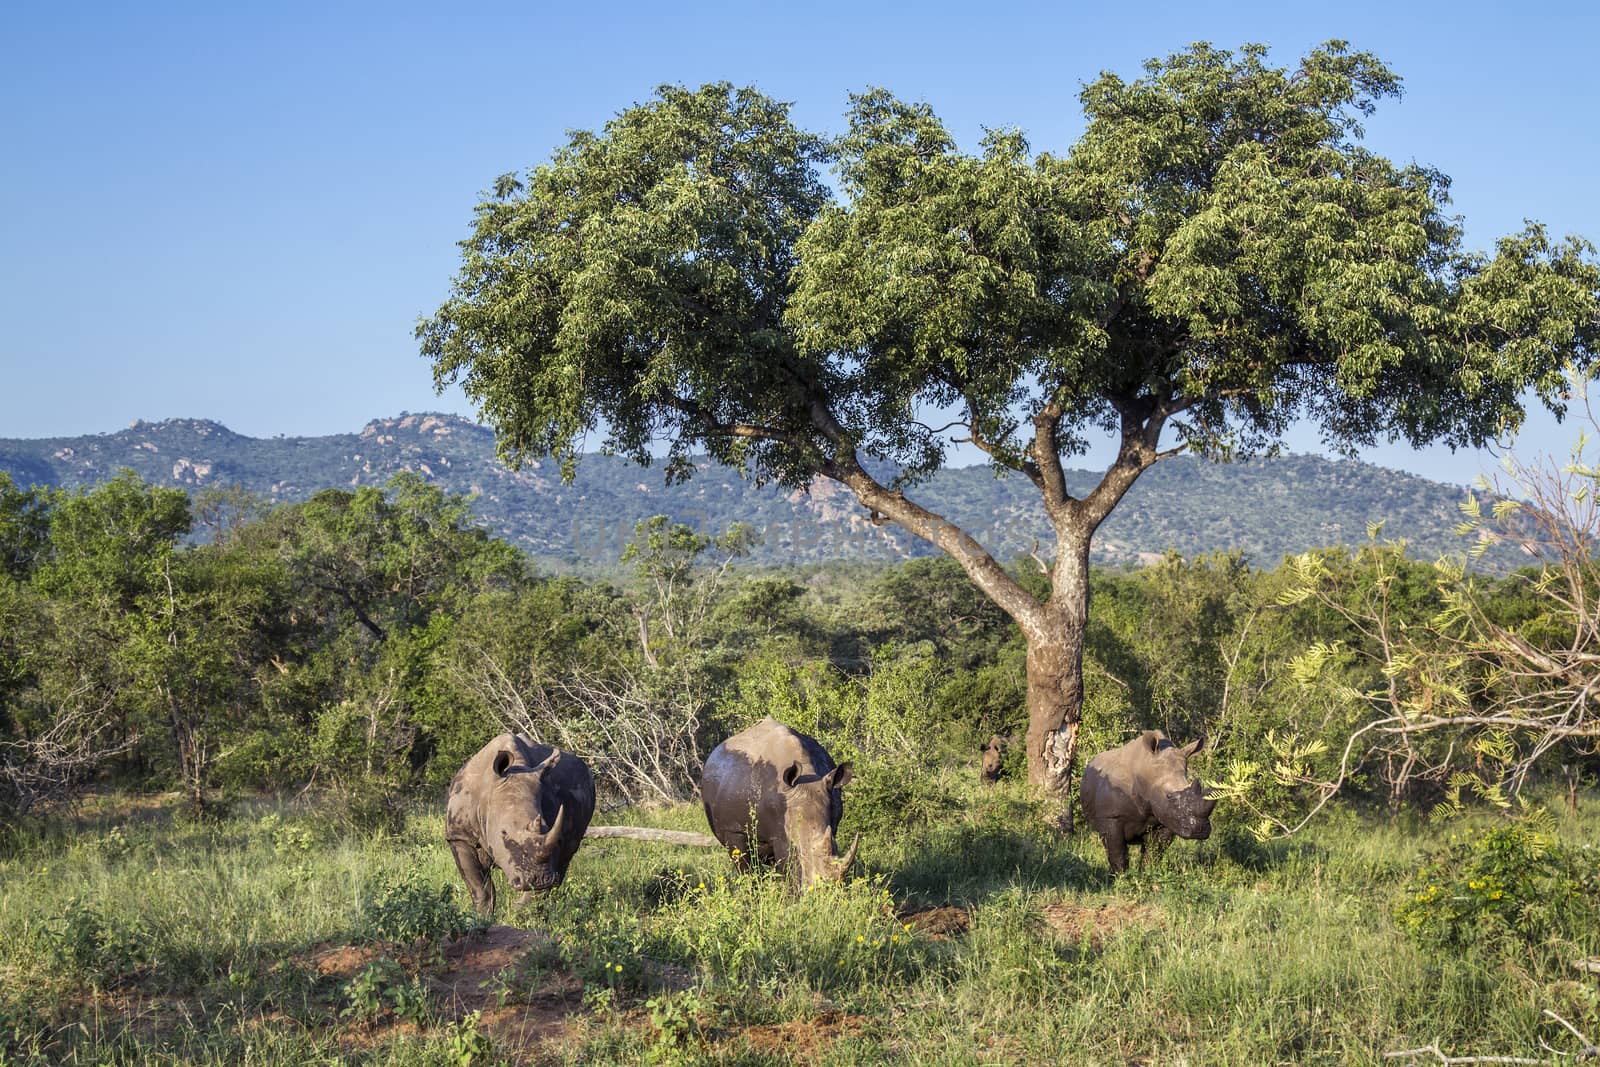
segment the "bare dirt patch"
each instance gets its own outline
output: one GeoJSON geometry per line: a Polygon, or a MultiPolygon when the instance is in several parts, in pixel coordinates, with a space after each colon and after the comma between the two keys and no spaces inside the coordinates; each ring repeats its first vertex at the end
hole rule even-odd
{"type": "Polygon", "coordinates": [[[306,961],[318,975],[343,979],[351,978],[366,965],[383,955],[375,946],[339,946],[315,950],[306,961]]]}
{"type": "MultiPolygon", "coordinates": [[[[480,1026],[491,1037],[499,1055],[516,1059],[533,1055],[541,1046],[566,1040],[573,1028],[573,1014],[580,1010],[582,983],[566,969],[553,964],[555,940],[548,932],[498,925],[448,942],[436,958],[420,960],[418,967],[443,1018],[454,1020],[481,1011],[480,1026]],[[542,962],[529,965],[530,956],[542,962]]],[[[414,951],[396,952],[377,946],[332,946],[315,951],[306,962],[321,976],[347,982],[368,965],[386,954],[415,959],[414,951]]],[[[351,1028],[348,1043],[365,1048],[396,1034],[415,1032],[414,1025],[390,1019],[351,1028]]]]}
{"type": "Polygon", "coordinates": [[[784,1023],[750,1026],[739,1031],[738,1036],[752,1051],[769,1056],[786,1056],[798,1063],[812,1062],[830,1045],[843,1036],[862,1029],[868,1020],[865,1016],[825,1012],[811,1019],[784,1023]]]}
{"type": "Polygon", "coordinates": [[[1092,947],[1099,950],[1110,936],[1125,928],[1132,926],[1148,928],[1161,926],[1164,920],[1160,911],[1149,904],[1112,902],[1095,905],[1082,905],[1069,902],[1062,902],[1042,908],[1044,919],[1060,938],[1080,943],[1086,936],[1092,947]]]}

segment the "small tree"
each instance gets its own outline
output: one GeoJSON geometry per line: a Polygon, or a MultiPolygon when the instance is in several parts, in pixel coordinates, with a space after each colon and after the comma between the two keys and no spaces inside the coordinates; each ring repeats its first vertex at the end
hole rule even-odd
{"type": "Polygon", "coordinates": [[[1472,540],[1472,556],[1499,542],[1524,553],[1531,565],[1501,579],[1470,573],[1461,559],[1442,559],[1430,567],[1405,559],[1403,543],[1379,543],[1377,523],[1369,531],[1369,543],[1351,560],[1313,552],[1288,560],[1289,583],[1279,596],[1283,605],[1310,605],[1343,626],[1352,639],[1314,642],[1289,664],[1289,671],[1304,688],[1322,690],[1341,711],[1336,739],[1286,723],[1271,762],[1236,757],[1226,765],[1217,788],[1249,804],[1254,790],[1270,778],[1312,800],[1294,821],[1257,807],[1258,833],[1292,833],[1359,774],[1383,781],[1396,801],[1420,781],[1446,791],[1445,810],[1458,808],[1465,790],[1506,806],[1539,764],[1559,762],[1571,789],[1584,762],[1600,754],[1600,706],[1594,669],[1600,658],[1600,471],[1584,434],[1567,462],[1505,458],[1505,476],[1480,485],[1493,504],[1469,496],[1458,532],[1472,540]]]}
{"type": "Polygon", "coordinates": [[[1202,45],[1150,64],[1132,83],[1107,73],[1081,91],[1088,129],[1064,155],[1034,154],[1019,132],[990,131],[977,155],[963,154],[929,108],[874,90],[852,99],[847,133],[833,144],[794,128],[783,106],[748,88],[667,88],[594,132],[580,132],[524,181],[508,174],[481,205],[449,300],[417,330],[440,387],[458,380],[494,427],[507,460],[554,454],[569,475],[585,434],[604,426],[606,447],[648,464],[652,441],[666,441],[668,477],[686,476],[692,450],[792,488],[824,476],[844,484],[875,521],[894,521],[946,552],[1020,626],[1028,645],[1030,779],[1059,787],[1071,776],[1083,697],[1082,664],[1091,538],[1147,467],[1183,448],[1221,459],[1268,449],[1296,417],[1314,417],[1331,443],[1349,449],[1383,436],[1466,446],[1521,418],[1520,395],[1530,384],[1554,401],[1562,362],[1592,357],[1600,281],[1588,244],[1552,241],[1537,225],[1501,242],[1493,258],[1463,251],[1460,228],[1443,214],[1448,180],[1433,169],[1396,165],[1360,147],[1361,119],[1400,82],[1378,59],[1332,41],[1289,70],[1269,66],[1259,45],[1233,53],[1202,45]],[[952,431],[1035,486],[1057,537],[1048,594],[1036,598],[968,532],[907,494],[945,461],[952,431]],[[1086,495],[1069,493],[1062,463],[1108,433],[1118,455],[1086,495]],[[843,200],[832,203],[818,167],[836,160],[843,200]],[[947,412],[939,429],[921,420],[928,411],[947,412]]]}

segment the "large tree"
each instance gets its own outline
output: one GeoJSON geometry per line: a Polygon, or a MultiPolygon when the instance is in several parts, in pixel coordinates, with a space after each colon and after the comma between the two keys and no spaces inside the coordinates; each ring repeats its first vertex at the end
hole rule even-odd
{"type": "Polygon", "coordinates": [[[440,387],[458,380],[496,430],[506,459],[555,455],[568,472],[590,434],[643,464],[665,442],[668,477],[683,476],[698,449],[762,479],[802,488],[819,476],[843,483],[876,521],[893,521],[947,552],[1017,622],[1028,642],[1030,779],[1064,787],[1076,753],[1091,537],[1147,467],[1180,449],[1224,459],[1267,450],[1296,418],[1315,419],[1329,444],[1348,449],[1382,438],[1472,446],[1518,423],[1526,388],[1559,406],[1563,363],[1587,364],[1594,351],[1600,278],[1590,245],[1530,226],[1486,256],[1462,250],[1460,225],[1446,214],[1447,178],[1420,165],[1399,166],[1362,148],[1360,121],[1400,80],[1375,58],[1332,41],[1287,70],[1271,66],[1258,45],[1230,52],[1203,45],[1149,64],[1136,81],[1105,73],[1080,92],[1087,129],[1063,155],[1034,154],[1019,132],[989,132],[977,154],[963,153],[930,109],[874,90],[852,99],[847,133],[832,143],[794,128],[785,107],[746,87],[664,88],[594,132],[579,132],[542,167],[501,178],[479,208],[450,297],[417,331],[440,387]],[[1036,486],[1056,536],[1048,596],[1032,595],[970,534],[907,494],[943,463],[954,440],[965,440],[1036,486]],[[1117,456],[1086,495],[1069,493],[1062,464],[1100,434],[1116,442],[1117,456]],[[836,163],[837,198],[820,173],[836,163]]]}

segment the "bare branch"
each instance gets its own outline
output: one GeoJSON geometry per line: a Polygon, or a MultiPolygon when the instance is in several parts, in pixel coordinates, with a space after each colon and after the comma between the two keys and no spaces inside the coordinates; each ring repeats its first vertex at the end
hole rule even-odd
{"type": "Polygon", "coordinates": [[[587,839],[621,839],[699,847],[716,848],[721,847],[720,842],[708,834],[640,827],[611,825],[590,825],[583,836],[587,839]]]}

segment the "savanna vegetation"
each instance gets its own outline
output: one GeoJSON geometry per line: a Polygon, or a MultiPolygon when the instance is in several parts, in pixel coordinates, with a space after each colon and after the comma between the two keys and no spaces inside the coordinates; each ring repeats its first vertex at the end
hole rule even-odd
{"type": "MultiPolygon", "coordinates": [[[[1376,1062],[1384,1051],[1438,1044],[1454,1053],[1577,1047],[1546,1009],[1592,1036],[1600,1019],[1595,979],[1572,965],[1600,954],[1592,718],[1547,719],[1561,679],[1516,671],[1530,653],[1578,664],[1588,652],[1586,553],[1576,547],[1504,580],[1419,562],[1378,538],[1360,550],[1329,549],[1264,570],[1225,555],[1096,573],[1087,653],[1090,752],[1151,726],[1212,741],[1192,768],[1223,795],[1211,841],[1173,845],[1163,863],[1112,881],[1097,840],[1052,829],[1014,745],[1001,787],[978,785],[979,744],[1026,728],[1024,647],[1014,625],[947,560],[773,571],[738,563],[755,534],[737,527],[711,537],[657,518],[640,523],[611,581],[544,577],[467,520],[466,504],[414,478],[269,509],[235,493],[188,497],[123,476],[94,489],[52,493],[1,485],[4,835],[0,851],[0,1062],[486,1063],[491,1062],[1376,1062]],[[487,932],[474,920],[442,840],[442,785],[466,756],[503,726],[526,730],[583,754],[601,783],[602,821],[705,829],[693,790],[699,760],[719,738],[769,713],[815,735],[856,766],[842,830],[865,841],[855,879],[797,896],[775,876],[738,877],[724,854],[627,842],[588,842],[554,894],[506,906],[487,932]]],[[[1478,536],[1530,536],[1529,509],[1502,508],[1463,525],[1478,536]]],[[[1043,589],[1049,577],[1028,557],[1009,565],[1017,583],[1043,589]]]]}
{"type": "Polygon", "coordinates": [[[1580,1056],[1600,1029],[1600,894],[1593,667],[1600,657],[1594,468],[1521,468],[1464,507],[1462,557],[1422,563],[1372,525],[1365,544],[1268,561],[1173,554],[1143,569],[1092,570],[1090,540],[1145,470],[1179,448],[1217,459],[1269,449],[1293,417],[1312,415],[1343,448],[1378,437],[1474,444],[1517,422],[1527,389],[1559,409],[1590,369],[1600,288],[1592,247],[1530,227],[1486,256],[1463,251],[1441,174],[1367,153],[1358,123],[1400,84],[1380,61],[1334,42],[1279,70],[1254,46],[1232,53],[1201,46],[1085,88],[1086,134],[1059,157],[1002,130],[965,155],[930,110],[875,90],[853,99],[847,135],[833,142],[792,127],[784,104],[728,86],[664,90],[485,200],[450,299],[418,331],[439,382],[462,382],[512,460],[552,455],[569,471],[586,432],[640,462],[664,442],[669,476],[685,474],[696,451],[793,491],[835,481],[864,508],[947,553],[893,565],[747,566],[759,530],[736,522],[714,531],[643,517],[607,578],[543,575],[422,473],[270,507],[238,490],[184,494],[125,473],[89,489],[0,487],[0,1063],[975,1062],[1391,1062],[1397,1058],[1580,1056]],[[578,754],[595,770],[604,820],[700,829],[694,781],[712,744],[768,714],[812,735],[853,766],[842,833],[862,835],[861,867],[845,883],[796,892],[780,874],[737,875],[721,852],[591,840],[557,891],[506,904],[493,927],[471,917],[442,842],[441,787],[487,736],[512,727],[578,754]],[[1212,836],[1113,880],[1096,841],[1071,831],[1073,761],[1150,728],[1211,741],[1194,767],[1219,799],[1212,836]],[[945,460],[953,430],[1037,491],[1054,544],[1003,557],[912,497],[945,460]],[[1121,443],[1115,462],[1074,493],[1062,465],[1096,431],[1121,443]],[[1011,738],[999,786],[977,782],[978,747],[993,734],[1011,738]],[[1469,565],[1489,545],[1522,553],[1523,571],[1490,578],[1469,565]],[[837,197],[817,168],[838,164],[837,197]]]}

